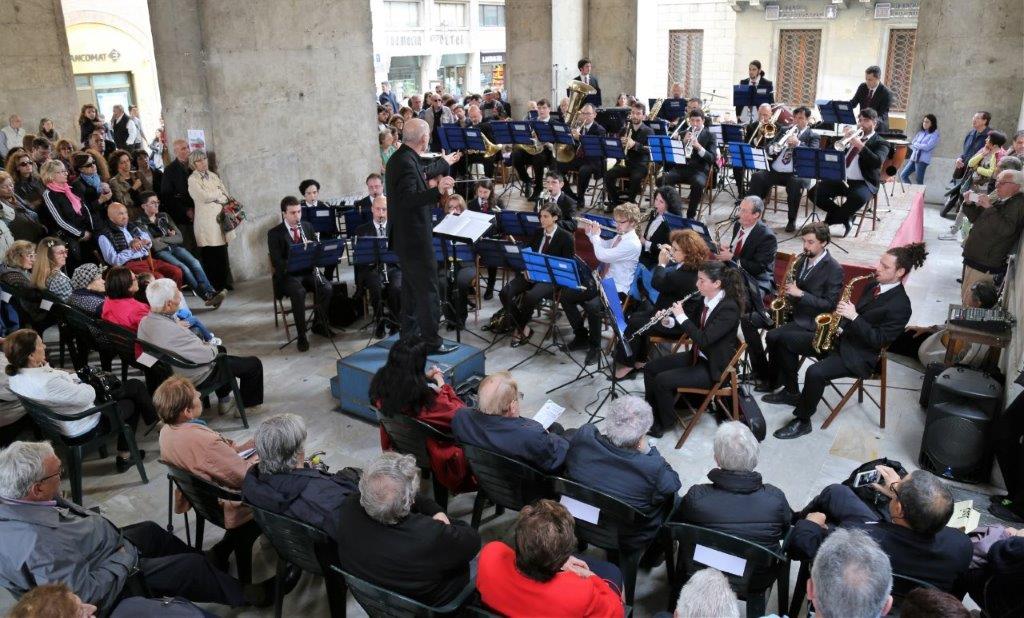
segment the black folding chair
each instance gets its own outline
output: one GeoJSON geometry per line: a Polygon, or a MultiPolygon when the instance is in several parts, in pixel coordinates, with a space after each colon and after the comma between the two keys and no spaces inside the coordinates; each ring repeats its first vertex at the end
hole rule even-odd
{"type": "MultiPolygon", "coordinates": [[[[39,307],[46,306],[50,319],[56,324],[58,331],[59,366],[63,367],[65,363],[65,350],[73,362],[77,355],[73,331],[68,321],[67,312],[71,309],[55,294],[44,289],[41,293],[43,303],[39,307]]],[[[43,331],[38,331],[41,337],[43,331]]]]}
{"type": "MultiPolygon", "coordinates": [[[[161,460],[168,470],[167,476],[169,483],[178,488],[189,502],[195,512],[195,549],[202,551],[205,521],[226,530],[222,501],[241,502],[241,494],[226,489],[161,460]]],[[[251,583],[252,567],[252,545],[248,547],[237,547],[235,553],[240,581],[244,584],[251,583]]],[[[169,523],[173,515],[173,492],[169,491],[168,517],[169,523]]]]}
{"type": "Polygon", "coordinates": [[[284,585],[287,564],[291,564],[307,572],[323,577],[332,618],[343,618],[346,613],[346,587],[344,579],[329,567],[337,563],[338,553],[336,543],[323,531],[299,520],[272,512],[250,504],[246,503],[253,511],[255,520],[278,554],[275,587],[275,618],[282,617],[284,596],[289,592],[284,585]]]}
{"type": "Polygon", "coordinates": [[[75,307],[65,305],[63,309],[63,317],[75,342],[75,347],[71,357],[72,364],[76,369],[80,369],[88,363],[90,352],[95,350],[99,355],[101,365],[104,370],[111,371],[112,367],[112,360],[115,355],[110,351],[100,347],[97,340],[100,333],[99,327],[96,323],[97,319],[84,313],[75,307]]]}
{"type": "Polygon", "coordinates": [[[79,413],[71,414],[58,414],[44,404],[32,399],[18,395],[18,399],[46,439],[65,450],[69,454],[68,477],[71,485],[72,499],[76,504],[83,505],[82,474],[82,463],[86,452],[97,449],[101,457],[107,457],[106,443],[109,437],[119,435],[125,438],[132,458],[144,483],[148,483],[148,478],[136,442],[134,433],[120,417],[116,401],[107,402],[79,413]],[[72,437],[65,436],[60,429],[59,421],[73,421],[83,419],[98,413],[102,414],[107,420],[108,429],[103,430],[101,425],[80,436],[72,437]]]}
{"type": "Polygon", "coordinates": [[[432,473],[431,463],[427,445],[427,439],[432,438],[445,441],[454,442],[453,436],[444,433],[424,422],[406,415],[388,416],[378,410],[378,419],[391,441],[393,450],[398,453],[412,455],[423,476],[431,479],[435,501],[446,511],[449,497],[447,489],[441,484],[436,474],[432,473]]]}
{"type": "Polygon", "coordinates": [[[463,444],[462,448],[479,485],[480,489],[475,500],[471,522],[472,528],[478,528],[486,502],[490,500],[496,507],[495,515],[499,515],[506,509],[517,511],[541,498],[553,498],[555,494],[548,477],[532,467],[519,461],[480,447],[463,444]]]}
{"type": "Polygon", "coordinates": [[[773,585],[778,584],[779,615],[783,615],[789,604],[789,585],[790,561],[782,551],[782,545],[772,549],[730,534],[687,523],[667,523],[662,530],[663,539],[666,544],[666,556],[671,592],[668,611],[673,611],[680,590],[687,580],[697,571],[710,566],[722,571],[739,598],[746,601],[747,616],[756,618],[765,615],[767,599],[773,585]],[[726,570],[720,565],[703,563],[709,555],[720,556],[726,553],[743,570],[737,573],[726,570]],[[678,542],[678,549],[673,548],[678,542]]]}
{"type": "Polygon", "coordinates": [[[476,594],[475,584],[471,582],[450,602],[442,606],[428,606],[399,593],[393,592],[361,579],[342,570],[333,564],[330,568],[343,576],[346,584],[356,600],[371,618],[429,618],[454,615],[460,612],[462,607],[475,600],[476,594]]]}
{"type": "Polygon", "coordinates": [[[148,389],[153,392],[158,385],[170,375],[169,371],[162,373],[160,367],[149,367],[140,363],[136,359],[136,344],[139,343],[135,333],[118,325],[99,319],[94,321],[94,336],[98,348],[119,359],[121,363],[121,381],[128,381],[128,368],[133,367],[140,371],[145,377],[148,389]]]}

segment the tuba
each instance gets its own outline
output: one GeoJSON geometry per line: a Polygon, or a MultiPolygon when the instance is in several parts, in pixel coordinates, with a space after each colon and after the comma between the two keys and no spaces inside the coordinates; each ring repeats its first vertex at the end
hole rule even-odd
{"type": "MultiPolygon", "coordinates": [[[[786,271],[782,288],[778,296],[771,301],[770,306],[770,310],[773,321],[776,328],[781,326],[791,318],[792,308],[789,299],[785,292],[789,285],[795,281],[795,272],[798,259],[793,259],[790,263],[786,271]]],[[[801,256],[805,262],[808,256],[805,254],[801,256]]]]}
{"type": "MultiPolygon", "coordinates": [[[[569,83],[569,104],[563,119],[571,131],[580,129],[579,112],[584,104],[586,97],[597,92],[596,88],[579,80],[574,80],[569,83]]],[[[573,161],[576,156],[577,146],[568,144],[557,144],[555,152],[555,157],[558,162],[567,163],[573,161]]]]}
{"type": "MultiPolygon", "coordinates": [[[[841,317],[838,312],[834,312],[818,314],[815,319],[815,331],[811,347],[819,354],[830,351],[834,343],[841,317]]],[[[850,302],[853,286],[861,280],[875,278],[873,273],[852,278],[844,288],[839,302],[850,302]]]]}

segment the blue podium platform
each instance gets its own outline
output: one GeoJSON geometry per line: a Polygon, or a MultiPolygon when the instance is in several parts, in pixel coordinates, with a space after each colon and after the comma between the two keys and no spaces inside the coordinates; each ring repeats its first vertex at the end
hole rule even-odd
{"type": "MultiPolygon", "coordinates": [[[[339,411],[362,420],[377,424],[376,410],[370,404],[368,393],[371,380],[379,368],[385,364],[391,346],[399,339],[395,335],[337,361],[337,375],[330,380],[332,396],[340,401],[339,411]]],[[[428,366],[437,365],[445,369],[445,380],[450,384],[460,384],[475,375],[485,376],[485,358],[483,350],[462,342],[456,351],[443,355],[432,355],[428,357],[428,366]]],[[[445,344],[456,344],[455,340],[445,340],[445,344]]]]}

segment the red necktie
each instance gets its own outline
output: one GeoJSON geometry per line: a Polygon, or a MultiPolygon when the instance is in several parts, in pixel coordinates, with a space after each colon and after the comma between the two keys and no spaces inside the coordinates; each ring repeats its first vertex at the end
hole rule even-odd
{"type": "Polygon", "coordinates": [[[845,166],[849,167],[860,152],[860,148],[854,147],[851,146],[845,160],[845,166]]]}
{"type": "MultiPolygon", "coordinates": [[[[705,325],[708,312],[708,307],[706,303],[704,303],[702,311],[700,321],[700,327],[702,331],[705,325]]],[[[693,346],[693,358],[695,364],[699,357],[700,346],[695,343],[693,346]]]]}
{"type": "Polygon", "coordinates": [[[546,251],[549,245],[550,237],[546,235],[545,235],[540,249],[540,253],[546,253],[546,251]]]}
{"type": "Polygon", "coordinates": [[[294,243],[298,243],[302,241],[301,240],[299,232],[297,227],[293,227],[292,230],[292,239],[294,243]]]}
{"type": "Polygon", "coordinates": [[[876,299],[878,298],[881,292],[880,286],[876,286],[873,293],[873,297],[876,299]]]}
{"type": "Polygon", "coordinates": [[[876,89],[870,89],[868,95],[867,99],[867,103],[870,107],[871,102],[872,103],[875,90],[876,89]]]}
{"type": "Polygon", "coordinates": [[[745,232],[741,230],[738,238],[735,244],[735,247],[733,253],[734,257],[739,256],[742,250],[745,234],[745,232]]]}

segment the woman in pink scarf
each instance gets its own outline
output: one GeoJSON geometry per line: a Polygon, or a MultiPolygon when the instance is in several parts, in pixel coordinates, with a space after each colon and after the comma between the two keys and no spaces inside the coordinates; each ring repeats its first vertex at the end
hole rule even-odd
{"type": "Polygon", "coordinates": [[[52,160],[45,163],[40,171],[40,175],[46,187],[43,197],[45,207],[41,214],[44,223],[52,234],[65,241],[68,246],[67,268],[71,271],[82,263],[95,261],[96,248],[92,215],[80,196],[75,193],[67,181],[68,172],[60,160],[52,160]]]}

